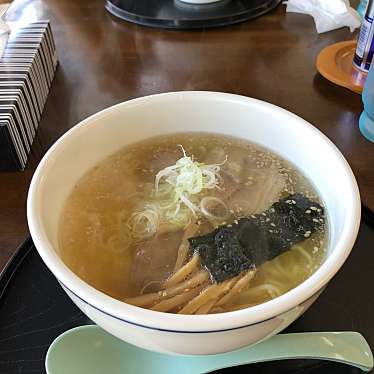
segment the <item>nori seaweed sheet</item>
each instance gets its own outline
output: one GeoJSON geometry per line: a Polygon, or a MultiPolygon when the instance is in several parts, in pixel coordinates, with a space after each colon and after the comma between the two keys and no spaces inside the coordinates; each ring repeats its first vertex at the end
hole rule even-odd
{"type": "Polygon", "coordinates": [[[199,254],[203,265],[209,272],[214,281],[221,282],[251,268],[257,267],[265,262],[274,258],[286,251],[292,246],[306,239],[314,232],[321,229],[324,224],[324,208],[316,202],[312,201],[301,193],[297,193],[288,196],[275,203],[263,213],[241,218],[230,225],[222,225],[209,234],[188,239],[192,251],[199,254]]]}

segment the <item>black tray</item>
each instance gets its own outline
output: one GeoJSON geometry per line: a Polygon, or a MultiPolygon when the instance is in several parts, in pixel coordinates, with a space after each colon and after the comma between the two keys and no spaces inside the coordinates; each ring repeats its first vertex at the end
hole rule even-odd
{"type": "Polygon", "coordinates": [[[184,3],[178,0],[107,0],[105,8],[114,15],[124,20],[141,25],[169,29],[195,29],[225,26],[249,20],[264,14],[268,12],[277,6],[281,0],[226,0],[215,3],[200,5],[184,3]]]}
{"type": "MultiPolygon", "coordinates": [[[[44,373],[44,358],[49,345],[59,334],[75,326],[91,323],[70,300],[41,260],[31,240],[29,238],[19,249],[0,276],[0,374],[27,373],[44,373]]],[[[370,345],[374,348],[374,326],[373,322],[374,294],[371,288],[374,283],[374,267],[373,254],[374,230],[365,223],[363,223],[354,249],[348,260],[317,301],[306,313],[285,331],[290,332],[317,331],[338,331],[349,330],[361,332],[367,339],[370,345]]],[[[258,364],[219,371],[222,373],[246,373],[263,374],[278,373],[338,374],[359,373],[359,370],[345,365],[321,361],[305,360],[286,361],[258,364]]]]}

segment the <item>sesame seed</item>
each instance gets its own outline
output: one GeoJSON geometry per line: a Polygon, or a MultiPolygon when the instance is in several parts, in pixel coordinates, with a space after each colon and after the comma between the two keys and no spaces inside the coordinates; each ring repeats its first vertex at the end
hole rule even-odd
{"type": "Polygon", "coordinates": [[[309,210],[308,208],[305,212],[306,214],[310,214],[311,212],[310,208],[309,210]]]}
{"type": "Polygon", "coordinates": [[[238,224],[238,220],[235,219],[234,222],[236,224],[238,224]]]}
{"type": "Polygon", "coordinates": [[[313,217],[313,222],[319,223],[318,222],[320,221],[318,219],[314,218],[313,217]]]}
{"type": "Polygon", "coordinates": [[[318,209],[318,208],[313,206],[309,208],[312,210],[315,211],[319,210],[318,209]]]}
{"type": "Polygon", "coordinates": [[[269,222],[270,220],[270,218],[266,218],[266,220],[264,221],[269,222]]]}
{"type": "Polygon", "coordinates": [[[269,224],[274,227],[277,226],[272,222],[269,224]]]}

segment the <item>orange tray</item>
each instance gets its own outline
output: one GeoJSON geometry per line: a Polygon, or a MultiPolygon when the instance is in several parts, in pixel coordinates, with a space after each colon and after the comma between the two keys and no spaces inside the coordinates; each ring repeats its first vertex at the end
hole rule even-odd
{"type": "Polygon", "coordinates": [[[329,46],[323,49],[318,55],[316,63],[316,67],[320,74],[330,81],[338,85],[349,89],[350,90],[361,94],[366,78],[367,74],[353,67],[353,59],[356,48],[357,41],[346,41],[344,42],[340,42],[329,46]]]}

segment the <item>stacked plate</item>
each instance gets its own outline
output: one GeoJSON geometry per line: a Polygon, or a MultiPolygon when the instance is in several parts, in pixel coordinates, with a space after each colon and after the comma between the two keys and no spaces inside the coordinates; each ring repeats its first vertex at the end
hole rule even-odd
{"type": "Polygon", "coordinates": [[[268,12],[277,6],[281,0],[155,0],[151,1],[147,0],[107,0],[106,4],[106,8],[109,12],[118,17],[127,21],[147,26],[171,29],[193,29],[224,26],[245,21],[259,16],[268,12]]]}
{"type": "Polygon", "coordinates": [[[21,170],[25,167],[31,147],[57,65],[57,57],[56,50],[49,21],[39,21],[23,27],[12,29],[6,46],[0,61],[0,170],[21,170]]]}

